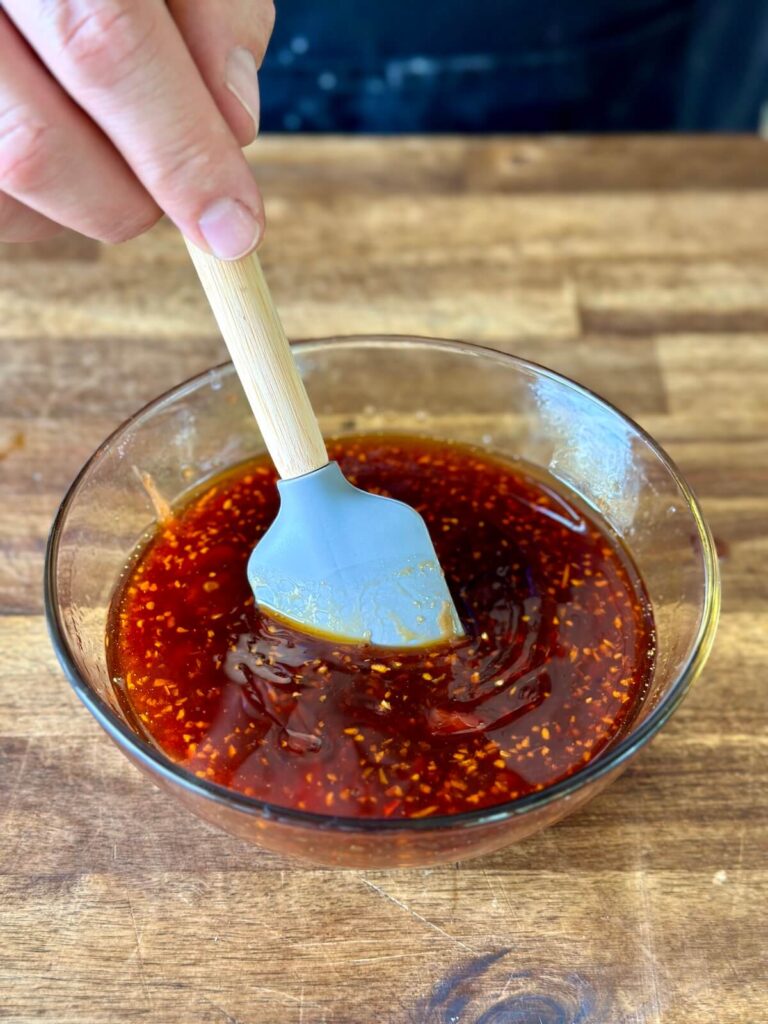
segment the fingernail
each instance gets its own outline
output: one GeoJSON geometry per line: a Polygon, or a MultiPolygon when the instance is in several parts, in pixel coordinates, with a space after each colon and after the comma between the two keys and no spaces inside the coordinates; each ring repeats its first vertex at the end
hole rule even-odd
{"type": "Polygon", "coordinates": [[[261,226],[249,209],[238,201],[228,198],[221,198],[211,203],[199,218],[198,225],[201,232],[213,254],[222,259],[229,260],[240,258],[254,249],[261,235],[261,226]]]}
{"type": "Polygon", "coordinates": [[[250,50],[240,47],[231,51],[227,61],[226,72],[226,86],[236,96],[252,119],[254,127],[254,139],[259,130],[260,110],[260,94],[259,90],[256,60],[250,50]]]}

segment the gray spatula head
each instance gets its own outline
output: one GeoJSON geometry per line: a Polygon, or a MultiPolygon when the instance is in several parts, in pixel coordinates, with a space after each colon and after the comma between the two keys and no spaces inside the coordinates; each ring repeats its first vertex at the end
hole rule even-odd
{"type": "Polygon", "coordinates": [[[277,518],[251,554],[247,573],[257,604],[304,629],[354,641],[397,647],[428,645],[462,635],[462,628],[424,521],[416,511],[401,502],[370,494],[349,484],[334,461],[316,471],[278,483],[281,503],[277,518]]]}

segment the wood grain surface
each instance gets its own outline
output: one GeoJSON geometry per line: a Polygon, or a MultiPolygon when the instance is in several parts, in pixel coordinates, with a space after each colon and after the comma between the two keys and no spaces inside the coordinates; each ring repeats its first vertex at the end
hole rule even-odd
{"type": "Polygon", "coordinates": [[[55,509],[74,473],[107,432],[158,392],[226,356],[183,246],[167,224],[135,242],[111,249],[72,237],[0,251],[0,1021],[65,1024],[653,1024],[754,1024],[768,1019],[766,981],[768,545],[768,192],[765,144],[749,139],[354,139],[261,139],[252,154],[267,196],[269,234],[261,255],[290,337],[389,331],[471,338],[536,359],[585,382],[625,409],[662,441],[696,488],[721,548],[725,607],[712,661],[677,716],[618,782],[585,809],[544,833],[488,858],[431,870],[364,872],[322,871],[260,852],[202,825],[139,776],[78,704],[57,665],[43,626],[41,576],[45,539],[55,509]]]}

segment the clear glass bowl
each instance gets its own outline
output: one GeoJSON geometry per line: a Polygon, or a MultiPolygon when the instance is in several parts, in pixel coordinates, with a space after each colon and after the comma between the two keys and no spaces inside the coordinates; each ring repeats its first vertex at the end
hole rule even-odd
{"type": "Polygon", "coordinates": [[[263,451],[263,443],[230,363],[217,367],[177,387],[144,408],[106,440],[83,468],[60,508],[50,535],[46,569],[46,609],[50,631],[59,659],[78,696],[131,761],[197,815],[235,835],[272,850],[328,865],[367,867],[437,864],[484,853],[522,839],[576,810],[609,784],[668,720],[702,668],[712,644],[719,612],[719,583],[715,549],[695,497],[669,458],[647,434],[612,406],[580,386],[544,368],[510,356],[468,344],[415,338],[358,337],[304,342],[294,347],[308,390],[325,434],[390,430],[474,444],[505,457],[540,465],[580,495],[622,538],[637,563],[652,600],[658,636],[655,673],[649,695],[631,729],[575,775],[547,789],[514,802],[452,816],[403,821],[354,819],[303,812],[266,803],[195,777],[136,734],[126,722],[109,682],[104,643],[106,615],[115,584],[134,547],[154,522],[153,506],[139,477],[149,472],[159,492],[172,503],[219,471],[263,451]]]}

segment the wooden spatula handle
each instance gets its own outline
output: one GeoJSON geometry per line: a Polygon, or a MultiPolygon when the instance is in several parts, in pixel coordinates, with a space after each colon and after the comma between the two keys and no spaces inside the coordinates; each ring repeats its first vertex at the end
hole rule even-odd
{"type": "Polygon", "coordinates": [[[255,253],[236,261],[222,261],[187,243],[190,254],[269,452],[281,477],[290,479],[318,469],[328,463],[327,451],[315,416],[257,257],[255,253]]]}

